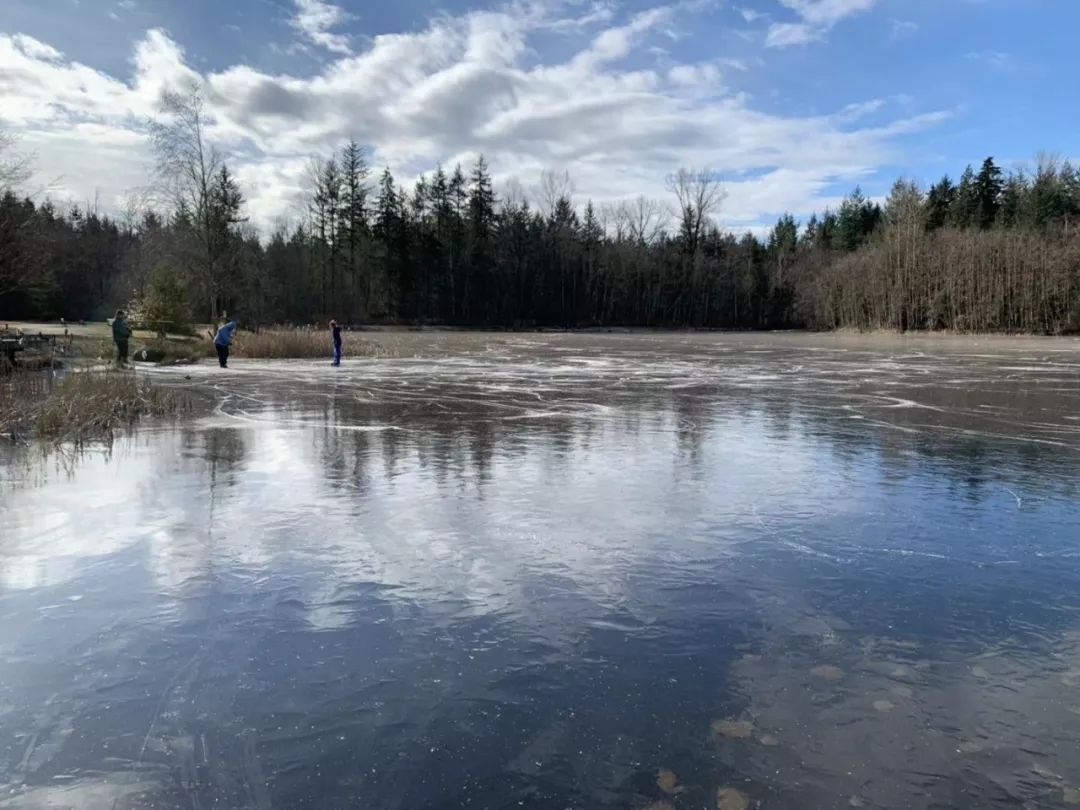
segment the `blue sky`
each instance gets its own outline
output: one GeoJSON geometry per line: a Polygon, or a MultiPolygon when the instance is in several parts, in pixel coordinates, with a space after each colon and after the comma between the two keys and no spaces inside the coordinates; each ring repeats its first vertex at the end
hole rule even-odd
{"type": "Polygon", "coordinates": [[[787,210],[801,217],[835,202],[857,184],[881,196],[899,174],[927,183],[992,154],[1006,168],[1030,161],[1038,150],[1080,157],[1075,81],[1080,4],[1074,0],[694,0],[611,2],[588,0],[513,0],[509,2],[298,0],[0,0],[0,124],[36,155],[37,181],[55,195],[118,210],[149,182],[153,158],[144,133],[162,89],[193,83],[201,86],[214,120],[211,136],[243,182],[253,220],[263,226],[302,215],[306,163],[352,137],[369,146],[373,163],[390,166],[405,182],[436,165],[487,156],[500,184],[516,181],[530,196],[544,169],[570,172],[578,201],[612,202],[639,194],[664,199],[666,176],[680,167],[713,168],[729,181],[721,222],[731,228],[761,228],[787,210]]]}

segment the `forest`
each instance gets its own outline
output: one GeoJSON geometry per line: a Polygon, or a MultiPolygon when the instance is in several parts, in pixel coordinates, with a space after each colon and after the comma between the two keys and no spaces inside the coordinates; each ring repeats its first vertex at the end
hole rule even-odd
{"type": "Polygon", "coordinates": [[[0,320],[35,319],[102,320],[122,305],[140,320],[183,324],[214,321],[226,312],[250,326],[322,322],[332,317],[349,324],[451,325],[492,328],[649,327],[653,328],[941,330],[1057,334],[1080,330],[1080,169],[1050,156],[1039,156],[1033,168],[1005,173],[992,158],[925,188],[901,178],[881,204],[856,189],[837,207],[800,222],[784,214],[765,238],[722,230],[724,187],[715,172],[680,169],[669,178],[669,197],[577,206],[569,176],[549,171],[531,195],[515,182],[497,191],[483,157],[470,167],[438,168],[405,189],[387,169],[375,170],[357,142],[310,162],[307,201],[292,225],[261,234],[246,220],[244,196],[224,156],[208,143],[206,114],[197,94],[167,96],[161,118],[149,126],[159,165],[152,183],[161,192],[153,203],[112,216],[88,206],[62,205],[24,191],[34,168],[0,132],[0,320]]]}

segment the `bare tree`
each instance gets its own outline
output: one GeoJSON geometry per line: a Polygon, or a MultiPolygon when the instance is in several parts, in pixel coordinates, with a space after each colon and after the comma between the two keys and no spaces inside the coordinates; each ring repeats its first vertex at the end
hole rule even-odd
{"type": "Polygon", "coordinates": [[[691,169],[681,168],[675,174],[668,178],[668,189],[676,196],[679,208],[681,235],[686,242],[689,253],[696,253],[703,237],[711,222],[713,215],[718,212],[726,194],[715,171],[707,169],[698,171],[691,169]]]}
{"type": "Polygon", "coordinates": [[[561,199],[572,199],[574,191],[574,185],[568,171],[557,172],[545,169],[541,174],[540,184],[536,194],[541,212],[545,217],[550,217],[561,199]]]}
{"type": "Polygon", "coordinates": [[[196,244],[196,255],[192,268],[204,290],[209,308],[208,316],[212,319],[218,316],[224,272],[227,268],[232,227],[242,221],[238,214],[241,201],[234,182],[229,175],[223,156],[208,142],[206,134],[207,121],[203,99],[197,84],[191,83],[185,92],[166,91],[161,98],[161,117],[150,122],[149,128],[157,158],[157,176],[160,189],[172,204],[179,218],[187,224],[196,244]]]}
{"type": "MultiPolygon", "coordinates": [[[[24,240],[30,241],[35,221],[32,217],[23,217],[9,212],[6,205],[0,212],[0,296],[31,286],[45,272],[34,252],[19,261],[19,243],[24,240]]],[[[17,151],[17,140],[13,134],[0,129],[0,197],[8,193],[12,193],[32,176],[32,157],[17,151]]]]}
{"type": "Polygon", "coordinates": [[[623,203],[629,238],[642,245],[649,245],[655,243],[666,228],[671,214],[669,207],[659,201],[640,195],[632,200],[623,203]]]}
{"type": "Polygon", "coordinates": [[[32,173],[33,156],[17,151],[17,138],[12,134],[0,129],[0,193],[4,193],[17,187],[29,179],[32,173]]]}
{"type": "Polygon", "coordinates": [[[528,203],[528,198],[525,189],[520,180],[516,177],[511,177],[504,182],[499,194],[499,198],[501,205],[501,209],[504,213],[518,209],[528,203]]]}

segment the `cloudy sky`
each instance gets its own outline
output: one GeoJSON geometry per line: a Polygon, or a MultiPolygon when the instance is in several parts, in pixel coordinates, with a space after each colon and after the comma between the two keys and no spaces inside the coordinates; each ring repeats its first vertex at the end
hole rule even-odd
{"type": "Polygon", "coordinates": [[[264,226],[298,212],[307,160],[354,138],[368,148],[372,162],[407,180],[436,166],[487,157],[499,183],[516,176],[529,189],[544,169],[569,170],[579,201],[665,195],[665,177],[681,166],[715,168],[728,183],[722,222],[732,228],[761,226],[787,210],[799,215],[833,204],[856,185],[880,195],[900,173],[927,182],[992,154],[1009,167],[1043,149],[1076,157],[1079,116],[1075,86],[1080,1],[1074,0],[514,0],[393,0],[0,0],[0,123],[37,156],[38,185],[49,184],[54,195],[118,210],[129,191],[145,185],[153,161],[144,132],[162,90],[194,79],[202,84],[213,116],[212,139],[229,157],[244,187],[251,219],[264,226]]]}

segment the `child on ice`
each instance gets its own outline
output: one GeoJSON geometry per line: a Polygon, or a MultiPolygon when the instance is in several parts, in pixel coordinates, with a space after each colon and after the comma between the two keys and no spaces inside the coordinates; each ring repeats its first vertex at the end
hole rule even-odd
{"type": "Polygon", "coordinates": [[[329,325],[331,330],[333,343],[333,366],[340,366],[342,354],[342,345],[341,326],[337,324],[336,320],[330,320],[329,325]]]}

